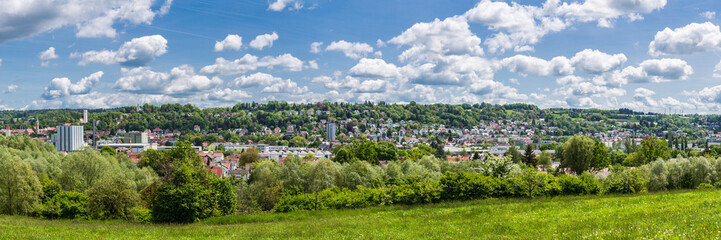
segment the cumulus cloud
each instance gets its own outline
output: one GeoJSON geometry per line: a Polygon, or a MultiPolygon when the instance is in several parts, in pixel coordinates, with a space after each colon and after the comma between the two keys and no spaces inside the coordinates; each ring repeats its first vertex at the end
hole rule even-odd
{"type": "Polygon", "coordinates": [[[539,42],[542,37],[549,33],[562,31],[576,22],[584,22],[597,21],[599,27],[612,27],[615,19],[625,16],[631,21],[642,19],[642,14],[663,8],[666,4],[666,0],[589,0],[569,3],[556,0],[545,1],[540,7],[529,5],[524,5],[514,2],[510,4],[502,1],[482,0],[473,8],[466,12],[463,16],[470,21],[484,24],[491,30],[497,32],[486,39],[485,43],[491,53],[512,49],[517,52],[534,50],[533,45],[539,42]]]}
{"type": "Polygon", "coordinates": [[[233,102],[239,102],[243,100],[252,96],[245,91],[227,88],[223,89],[215,89],[205,94],[205,98],[212,101],[233,102]]]}
{"type": "Polygon", "coordinates": [[[299,87],[297,83],[288,79],[284,80],[282,80],[264,88],[263,88],[261,92],[266,93],[277,93],[298,94],[302,94],[308,92],[308,88],[307,86],[301,87],[299,87]]]}
{"type": "Polygon", "coordinates": [[[271,34],[266,34],[258,35],[255,39],[250,42],[250,46],[255,49],[260,50],[261,50],[266,47],[272,47],[274,41],[278,39],[279,38],[278,33],[274,32],[271,34]]]}
{"type": "MultiPolygon", "coordinates": [[[[570,97],[568,98],[591,97],[615,97],[624,96],[627,92],[623,89],[610,86],[606,83],[602,77],[595,77],[591,79],[587,79],[579,76],[571,75],[559,78],[555,81],[561,86],[554,91],[555,94],[570,97]]],[[[568,105],[573,106],[578,106],[569,102],[568,105]]]]}
{"type": "Polygon", "coordinates": [[[263,73],[256,73],[246,76],[242,76],[235,79],[232,84],[238,87],[245,88],[261,86],[266,86],[274,84],[283,81],[283,78],[275,77],[269,74],[263,73]]]}
{"type": "Polygon", "coordinates": [[[79,82],[73,83],[69,79],[65,77],[61,78],[56,78],[52,79],[50,85],[44,89],[44,93],[41,95],[45,99],[56,99],[72,95],[76,95],[88,93],[92,88],[100,79],[104,74],[101,70],[86,77],[82,78],[79,82]]]}
{"type": "Polygon", "coordinates": [[[400,35],[395,37],[388,41],[390,43],[410,47],[403,52],[398,58],[403,62],[410,61],[421,61],[435,58],[440,55],[483,55],[483,49],[480,47],[481,39],[470,31],[468,23],[462,17],[451,17],[442,21],[436,18],[433,22],[416,23],[400,35]]]}
{"type": "Polygon", "coordinates": [[[345,56],[350,58],[357,59],[367,55],[368,53],[372,53],[374,51],[373,47],[366,43],[348,42],[343,40],[332,42],[332,43],[326,47],[326,51],[338,51],[343,52],[345,56]]]}
{"type": "MultiPolygon", "coordinates": [[[[466,12],[464,16],[470,21],[481,23],[488,26],[490,30],[493,30],[498,32],[484,42],[489,48],[490,52],[494,53],[500,50],[515,48],[518,51],[528,51],[534,49],[528,44],[535,44],[545,35],[550,32],[556,32],[562,30],[567,27],[568,23],[563,21],[556,16],[548,15],[544,15],[545,10],[538,7],[518,4],[514,2],[510,5],[505,2],[496,2],[488,0],[482,0],[472,9],[466,12]]],[[[546,5],[551,6],[547,2],[546,5]]]]}
{"type": "Polygon", "coordinates": [[[19,87],[18,85],[14,84],[10,84],[6,89],[1,92],[5,94],[11,93],[15,93],[19,87]]]}
{"type": "Polygon", "coordinates": [[[321,51],[321,47],[323,44],[323,42],[312,42],[310,46],[310,52],[313,53],[320,53],[321,51]]]}
{"type": "Polygon", "coordinates": [[[350,75],[358,76],[376,78],[389,78],[397,76],[400,74],[398,67],[391,63],[387,63],[382,59],[374,59],[362,58],[358,64],[352,67],[349,71],[350,75]]]}
{"type": "Polygon", "coordinates": [[[610,71],[618,68],[628,60],[624,54],[616,54],[612,55],[596,50],[586,49],[577,53],[575,56],[571,58],[571,63],[575,66],[589,73],[598,74],[610,71]]]}
{"type": "Polygon", "coordinates": [[[304,5],[300,2],[296,0],[275,0],[275,1],[269,4],[268,10],[277,11],[281,11],[285,9],[294,10],[302,9],[304,5]]]}
{"type": "Polygon", "coordinates": [[[0,1],[0,43],[16,39],[32,36],[66,26],[73,26],[77,28],[76,37],[117,37],[117,30],[112,27],[118,23],[135,24],[151,24],[155,17],[167,13],[173,0],[166,0],[162,7],[157,10],[151,9],[155,0],[131,0],[125,1],[103,0],[92,1],[70,0],[38,0],[34,1],[18,0],[0,1]]]}
{"type": "Polygon", "coordinates": [[[721,49],[721,31],[719,27],[710,22],[704,23],[692,23],[683,27],[672,29],[668,28],[656,33],[654,39],[649,45],[649,54],[655,56],[673,54],[689,54],[721,49]]]}
{"type": "Polygon", "coordinates": [[[618,17],[625,16],[631,21],[643,19],[640,13],[649,13],[664,8],[667,3],[666,0],[587,0],[582,3],[575,2],[571,3],[562,3],[553,10],[558,14],[568,19],[583,22],[597,21],[599,27],[612,27],[612,21],[618,17]]]}
{"type": "Polygon", "coordinates": [[[628,67],[621,71],[619,77],[630,83],[643,83],[650,82],[654,83],[678,80],[687,80],[689,76],[694,73],[693,68],[685,61],[678,59],[667,59],[655,59],[647,60],[638,65],[640,67],[628,67]]]}
{"type": "Polygon", "coordinates": [[[39,57],[40,60],[45,61],[55,59],[59,58],[58,57],[58,56],[55,52],[55,48],[53,47],[49,47],[48,49],[40,53],[38,57],[39,57]]]}
{"type": "Polygon", "coordinates": [[[206,76],[196,74],[192,66],[188,65],[181,65],[170,70],[170,72],[157,72],[153,71],[148,67],[139,67],[130,69],[126,68],[121,68],[121,76],[115,83],[113,88],[119,91],[135,93],[152,94],[164,94],[174,96],[185,96],[207,91],[223,83],[223,80],[217,77],[210,78],[206,76]]]}
{"type": "Polygon", "coordinates": [[[511,57],[501,60],[501,64],[512,72],[524,75],[544,76],[557,75],[568,75],[573,74],[574,70],[575,70],[568,58],[562,56],[554,58],[550,61],[530,56],[522,55],[516,55],[511,57]]]}
{"type": "Polygon", "coordinates": [[[46,67],[49,66],[50,62],[50,60],[56,59],[59,57],[58,56],[55,52],[55,48],[53,47],[49,47],[48,49],[42,52],[38,55],[38,58],[42,61],[41,64],[42,67],[46,67]]]}
{"type": "Polygon", "coordinates": [[[707,11],[703,12],[699,15],[710,20],[714,19],[716,15],[716,12],[714,11],[707,11]]]}
{"type": "Polygon", "coordinates": [[[232,61],[222,58],[217,58],[214,64],[203,67],[200,72],[204,74],[223,75],[233,75],[241,73],[245,73],[249,71],[253,71],[261,67],[271,69],[278,66],[284,68],[289,71],[302,71],[304,62],[294,57],[290,54],[284,54],[276,57],[270,56],[266,56],[260,59],[256,56],[247,54],[240,58],[232,61]]]}
{"type": "Polygon", "coordinates": [[[143,66],[152,61],[157,57],[167,53],[167,41],[162,35],[151,35],[132,39],[131,41],[126,42],[116,51],[111,50],[89,51],[81,54],[75,53],[71,55],[71,57],[80,58],[79,65],[84,66],[91,63],[95,63],[108,65],[115,64],[119,64],[132,67],[143,66]]]}
{"type": "Polygon", "coordinates": [[[714,71],[713,77],[716,78],[721,78],[721,61],[715,66],[714,71]]]}
{"type": "Polygon", "coordinates": [[[214,48],[215,53],[216,52],[220,52],[233,50],[237,51],[238,49],[239,51],[242,46],[242,37],[238,35],[234,34],[228,34],[224,40],[220,41],[216,41],[214,48]]]}

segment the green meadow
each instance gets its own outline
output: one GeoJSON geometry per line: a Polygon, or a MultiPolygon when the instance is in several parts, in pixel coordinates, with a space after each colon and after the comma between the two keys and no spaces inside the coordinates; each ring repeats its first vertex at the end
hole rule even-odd
{"type": "Polygon", "coordinates": [[[531,199],[494,199],[409,206],[385,206],[361,209],[312,211],[308,212],[240,214],[207,219],[198,223],[184,225],[140,224],[120,221],[52,220],[15,216],[0,216],[0,239],[200,239],[204,238],[227,239],[414,239],[422,238],[431,239],[580,239],[585,238],[600,239],[630,239],[648,238],[659,239],[690,238],[694,239],[717,238],[721,233],[721,190],[694,190],[627,195],[579,196],[550,197],[531,199]]]}

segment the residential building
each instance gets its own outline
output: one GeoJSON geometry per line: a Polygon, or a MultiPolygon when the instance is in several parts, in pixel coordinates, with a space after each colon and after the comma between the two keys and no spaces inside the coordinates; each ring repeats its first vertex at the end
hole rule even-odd
{"type": "Polygon", "coordinates": [[[57,151],[63,151],[67,152],[76,151],[80,149],[84,145],[83,138],[83,126],[70,125],[57,126],[57,133],[51,137],[57,151]]]}
{"type": "Polygon", "coordinates": [[[330,141],[335,141],[336,139],[336,124],[334,123],[330,123],[326,124],[326,139],[330,141]]]}

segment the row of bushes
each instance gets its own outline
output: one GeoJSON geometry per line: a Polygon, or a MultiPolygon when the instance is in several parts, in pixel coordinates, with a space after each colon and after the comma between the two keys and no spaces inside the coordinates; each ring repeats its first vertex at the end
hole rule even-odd
{"type": "MultiPolygon", "coordinates": [[[[430,203],[448,200],[465,200],[508,197],[529,197],[542,196],[598,194],[604,189],[602,183],[589,173],[585,173],[578,176],[564,175],[557,177],[531,169],[527,169],[508,178],[502,178],[483,175],[478,173],[460,172],[447,172],[437,180],[419,176],[409,177],[402,184],[384,186],[373,188],[360,187],[354,190],[336,187],[325,190],[317,194],[294,191],[289,191],[284,194],[274,208],[274,212],[285,212],[305,210],[357,208],[382,205],[430,203]]],[[[609,192],[624,192],[628,189],[640,191],[635,184],[637,175],[624,173],[608,176],[610,181],[605,189],[609,192]]]]}

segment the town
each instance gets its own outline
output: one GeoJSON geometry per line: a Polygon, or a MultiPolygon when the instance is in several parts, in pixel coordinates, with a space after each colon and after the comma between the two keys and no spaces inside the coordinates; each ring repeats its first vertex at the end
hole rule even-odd
{"type": "MultiPolygon", "coordinates": [[[[606,130],[591,132],[573,132],[558,123],[560,118],[554,118],[550,123],[544,118],[537,118],[482,120],[471,126],[449,126],[390,117],[388,113],[371,109],[361,109],[360,104],[354,105],[354,109],[338,113],[337,109],[327,107],[323,110],[312,108],[323,103],[292,105],[289,109],[272,112],[255,112],[259,109],[267,109],[268,105],[288,104],[273,102],[267,104],[245,105],[245,111],[195,110],[207,114],[208,119],[223,119],[238,118],[240,114],[254,121],[253,114],[266,114],[288,118],[287,125],[274,124],[248,128],[210,128],[197,125],[187,129],[156,128],[150,129],[127,129],[99,130],[91,116],[98,118],[116,111],[95,112],[91,115],[88,110],[82,110],[82,115],[76,122],[40,128],[40,115],[22,120],[26,123],[35,123],[32,128],[10,129],[9,124],[5,131],[5,135],[24,134],[55,145],[58,152],[73,152],[89,147],[94,149],[111,148],[117,152],[126,154],[137,165],[143,152],[149,149],[158,150],[168,150],[178,142],[190,140],[208,170],[219,177],[248,178],[255,162],[261,158],[281,162],[292,155],[311,161],[317,161],[322,158],[333,159],[338,149],[358,139],[392,143],[398,150],[408,150],[420,144],[430,146],[430,138],[441,140],[444,155],[448,161],[470,160],[476,154],[483,158],[489,156],[504,157],[511,148],[524,149],[527,145],[532,146],[534,155],[539,155],[544,151],[554,155],[558,143],[564,142],[569,136],[563,133],[584,134],[596,139],[611,150],[624,148],[623,143],[638,145],[645,139],[652,136],[669,141],[670,147],[677,153],[695,151],[700,152],[721,142],[721,133],[712,131],[720,127],[706,117],[699,117],[691,128],[660,131],[640,131],[639,126],[649,123],[644,118],[658,119],[660,115],[647,116],[627,110],[619,110],[630,114],[614,116],[628,120],[622,121],[608,118],[597,113],[581,114],[572,119],[576,125],[582,123],[606,130]],[[253,149],[255,159],[241,163],[241,156],[247,149],[253,149]],[[303,118],[301,124],[294,124],[290,119],[303,118]]],[[[126,107],[126,115],[141,115],[157,107],[147,106],[126,107]]],[[[553,116],[553,110],[541,110],[530,106],[530,111],[537,115],[553,116]]],[[[693,118],[685,116],[670,115],[665,118],[693,118]]],[[[58,110],[79,114],[80,110],[58,110]]],[[[553,168],[559,165],[558,160],[554,157],[553,168]]],[[[402,160],[406,157],[399,154],[397,159],[384,160],[402,160]]]]}

